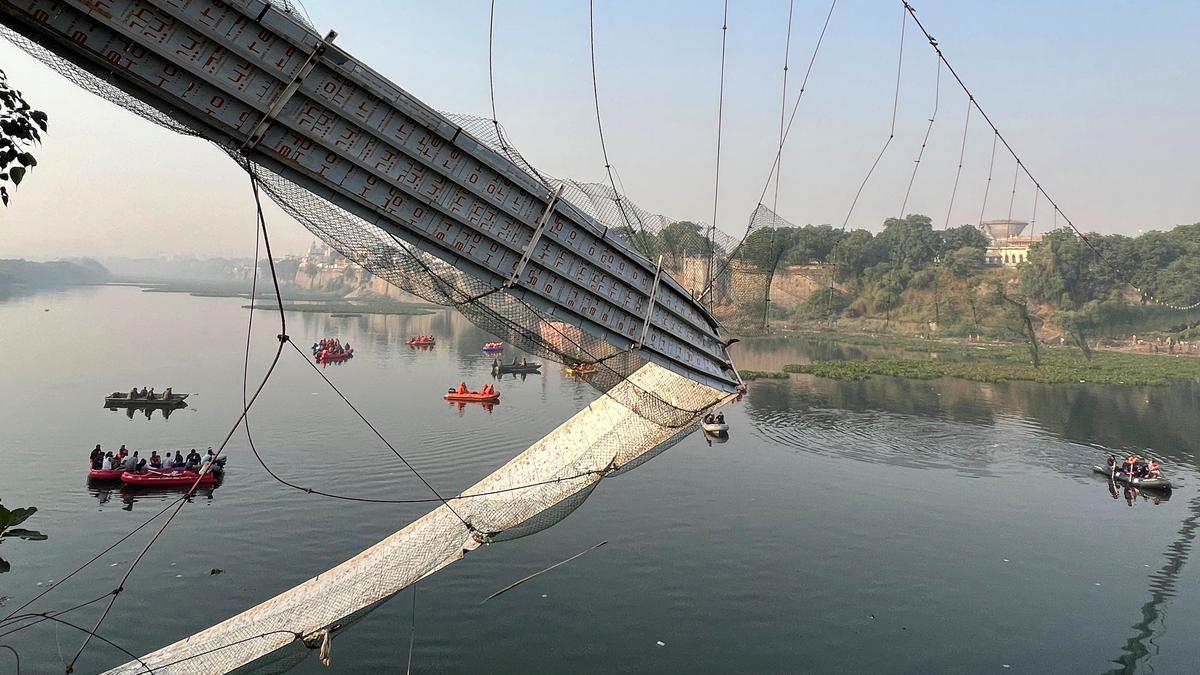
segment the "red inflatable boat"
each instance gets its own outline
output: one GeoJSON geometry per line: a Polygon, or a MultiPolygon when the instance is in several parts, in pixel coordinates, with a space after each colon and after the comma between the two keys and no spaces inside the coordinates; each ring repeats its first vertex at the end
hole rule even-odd
{"type": "Polygon", "coordinates": [[[424,338],[426,339],[418,338],[413,338],[407,341],[406,345],[413,346],[433,346],[436,342],[436,337],[424,338]]]}
{"type": "Polygon", "coordinates": [[[456,391],[449,391],[444,395],[444,399],[448,401],[476,402],[493,403],[499,402],[500,397],[498,392],[487,394],[480,392],[472,392],[460,393],[456,391]]]}
{"type": "MultiPolygon", "coordinates": [[[[190,486],[196,483],[199,474],[193,471],[181,470],[158,470],[152,469],[142,473],[136,474],[128,472],[121,473],[120,480],[127,485],[142,486],[190,486]]],[[[199,485],[212,485],[219,482],[218,477],[210,472],[200,477],[199,485]]]]}
{"type": "Polygon", "coordinates": [[[502,351],[504,348],[504,342],[485,342],[483,349],[485,351],[502,351]]]}
{"type": "Polygon", "coordinates": [[[90,469],[88,473],[88,480],[108,481],[119,480],[124,470],[122,469],[112,469],[108,470],[96,469],[90,469]]]}
{"type": "Polygon", "coordinates": [[[341,353],[333,353],[326,351],[320,352],[316,357],[317,362],[322,363],[332,363],[345,361],[353,357],[353,350],[349,350],[341,353]]]}

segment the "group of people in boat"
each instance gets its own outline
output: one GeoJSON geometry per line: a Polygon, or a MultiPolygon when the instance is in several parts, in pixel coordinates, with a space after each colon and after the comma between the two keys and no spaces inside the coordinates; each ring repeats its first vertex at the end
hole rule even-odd
{"type": "Polygon", "coordinates": [[[1107,460],[1107,465],[1110,473],[1123,472],[1132,478],[1139,479],[1159,479],[1163,477],[1160,463],[1153,459],[1144,459],[1135,454],[1128,455],[1123,462],[1119,462],[1115,456],[1110,454],[1107,460]]]}
{"type": "Polygon", "coordinates": [[[135,387],[129,391],[129,399],[134,400],[169,400],[172,395],[172,389],[170,386],[160,394],[156,394],[151,386],[148,390],[145,386],[139,390],[135,387]]]}
{"type": "Polygon", "coordinates": [[[124,444],[118,451],[103,451],[98,443],[89,455],[90,465],[93,470],[121,470],[132,473],[142,473],[148,469],[163,470],[183,470],[196,472],[205,464],[217,461],[211,447],[202,456],[194,447],[185,458],[180,451],[175,451],[173,458],[170,452],[166,452],[161,456],[154,450],[148,458],[139,457],[139,451],[130,452],[124,444]]]}
{"type": "Polygon", "coordinates": [[[349,343],[342,344],[337,338],[324,338],[316,342],[312,347],[312,352],[314,357],[337,356],[349,353],[352,351],[349,343]]]}
{"type": "Polygon", "coordinates": [[[448,389],[448,393],[464,395],[469,394],[476,394],[484,396],[498,396],[498,391],[490,384],[484,384],[481,390],[477,392],[471,391],[464,382],[462,382],[455,388],[448,389]]]}
{"type": "Polygon", "coordinates": [[[419,343],[423,343],[434,342],[436,338],[431,335],[421,335],[414,337],[410,338],[409,342],[419,343]]]}
{"type": "Polygon", "coordinates": [[[718,412],[715,416],[711,413],[706,415],[703,419],[703,424],[725,424],[725,418],[723,412],[718,412]]]}

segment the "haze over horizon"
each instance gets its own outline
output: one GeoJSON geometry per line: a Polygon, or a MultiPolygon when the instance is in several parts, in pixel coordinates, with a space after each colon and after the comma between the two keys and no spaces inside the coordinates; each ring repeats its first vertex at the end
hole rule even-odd
{"type": "MultiPolygon", "coordinates": [[[[1067,2],[1048,6],[1029,0],[998,6],[931,0],[917,4],[918,15],[1022,159],[1081,229],[1130,235],[1200,220],[1195,181],[1187,162],[1200,152],[1193,116],[1200,99],[1200,72],[1190,54],[1200,3],[1067,2]]],[[[249,257],[254,245],[254,208],[247,177],[213,145],[174,134],[81,90],[6,41],[0,41],[0,65],[33,106],[48,113],[51,129],[35,154],[40,162],[0,212],[0,257],[144,257],[176,255],[249,257]]],[[[647,210],[693,221],[712,221],[722,6],[721,1],[643,3],[597,2],[595,20],[599,97],[609,155],[630,198],[647,210]]],[[[784,153],[777,211],[795,224],[828,223],[840,228],[860,182],[889,134],[899,44],[901,4],[848,0],[838,3],[784,153]]],[[[592,97],[587,3],[520,3],[497,1],[494,57],[497,115],[523,154],[545,173],[586,181],[605,181],[592,97]]],[[[338,30],[338,44],[438,110],[489,116],[487,0],[405,7],[374,1],[345,5],[309,0],[307,8],[319,31],[338,30]]],[[[738,237],[758,200],[778,143],[782,69],[788,2],[730,3],[718,226],[738,237]]],[[[937,68],[934,54],[911,22],[907,23],[896,134],[847,225],[877,230],[885,217],[896,216],[933,109],[937,68]]],[[[906,211],[930,215],[938,228],[946,221],[967,100],[942,68],[934,124],[906,211]]],[[[950,226],[979,222],[992,137],[973,114],[950,226]]],[[[984,219],[1007,217],[1032,219],[1033,188],[1022,176],[1013,195],[1014,162],[998,152],[984,219]]],[[[829,4],[796,2],[790,53],[789,112],[829,4]]],[[[314,237],[271,204],[266,213],[276,255],[303,252],[314,237]]],[[[1033,228],[1042,233],[1054,224],[1043,200],[1033,228]]]]}

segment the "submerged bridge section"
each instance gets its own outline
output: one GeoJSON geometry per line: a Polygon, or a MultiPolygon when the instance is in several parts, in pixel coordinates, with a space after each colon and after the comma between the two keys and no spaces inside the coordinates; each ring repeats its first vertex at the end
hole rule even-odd
{"type": "Polygon", "coordinates": [[[739,384],[714,318],[669,275],[630,247],[625,240],[559,196],[558,192],[333,44],[336,33],[323,37],[284,11],[261,0],[0,0],[0,21],[50,51],[101,78],[203,136],[246,157],[392,235],[525,302],[537,310],[698,383],[729,392],[739,384]]]}

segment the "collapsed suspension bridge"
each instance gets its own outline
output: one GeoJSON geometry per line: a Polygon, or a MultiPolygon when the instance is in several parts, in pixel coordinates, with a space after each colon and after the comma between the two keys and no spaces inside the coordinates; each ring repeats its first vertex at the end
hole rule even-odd
{"type": "Polygon", "coordinates": [[[282,208],[342,254],[389,282],[428,300],[456,308],[475,323],[529,353],[562,362],[586,360],[598,365],[592,383],[605,395],[476,485],[354,558],[323,574],[194,636],[119,667],[112,672],[227,672],[278,654],[284,647],[316,643],[387,598],[484,544],[523,536],[554,524],[583,502],[600,480],[644,463],[697,428],[701,416],[735,396],[741,384],[713,316],[661,266],[642,255],[603,216],[579,184],[545,179],[506,144],[495,143],[479,120],[441,115],[337,47],[333,31],[323,37],[282,2],[251,0],[1,0],[3,35],[84,88],[171,130],[209,140],[246,168],[282,208]]]}

